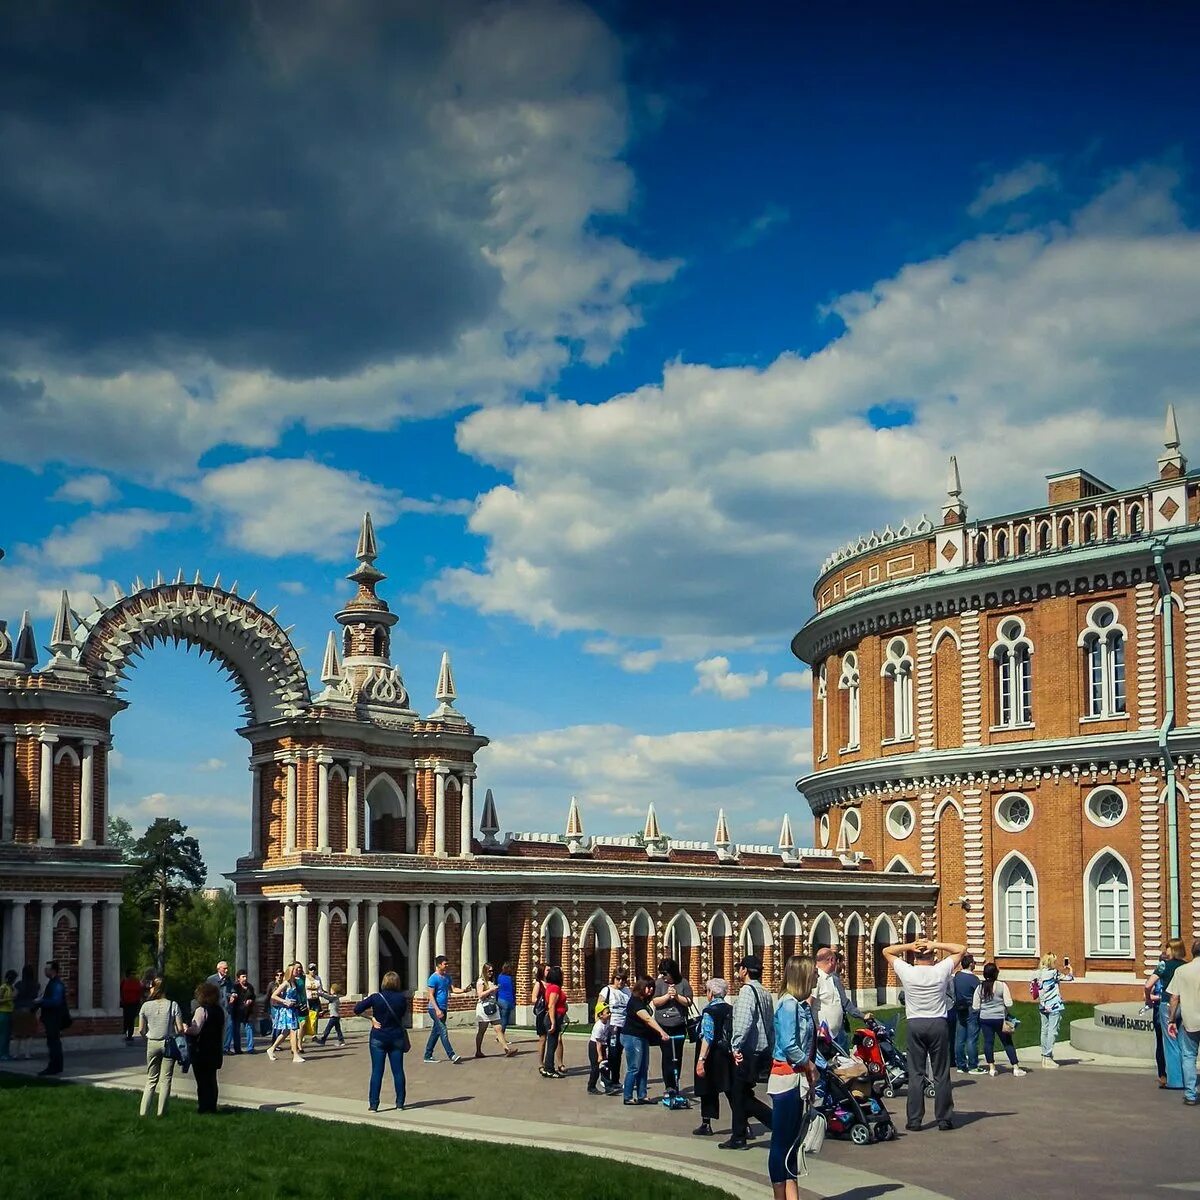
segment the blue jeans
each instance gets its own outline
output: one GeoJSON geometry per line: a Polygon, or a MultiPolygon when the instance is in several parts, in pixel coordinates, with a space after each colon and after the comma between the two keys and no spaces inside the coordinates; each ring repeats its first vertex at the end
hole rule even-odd
{"type": "Polygon", "coordinates": [[[432,1027],[427,1042],[424,1054],[425,1059],[431,1061],[435,1047],[440,1041],[444,1048],[448,1058],[452,1059],[457,1056],[450,1041],[444,1019],[436,1017],[433,1008],[428,1008],[428,1013],[432,1022],[432,1027]]]}
{"type": "Polygon", "coordinates": [[[406,1100],[406,1084],[403,1053],[399,1042],[382,1042],[371,1036],[369,1043],[369,1048],[372,1067],[369,1089],[369,1103],[372,1108],[378,1107],[385,1066],[385,1061],[390,1067],[396,1091],[396,1108],[403,1108],[406,1100]]]}
{"type": "Polygon", "coordinates": [[[515,1005],[497,1001],[500,1027],[502,1032],[506,1033],[509,1026],[513,1024],[515,1017],[515,1005]]]}
{"type": "Polygon", "coordinates": [[[798,1153],[803,1112],[803,1101],[799,1087],[772,1096],[772,1118],[768,1170],[770,1181],[774,1184],[797,1180],[798,1175],[798,1153]]]}
{"type": "Polygon", "coordinates": [[[954,1050],[955,1065],[961,1070],[972,1070],[978,1067],[979,1057],[979,1020],[978,1013],[971,1009],[966,1016],[956,1014],[954,1050]]]}
{"type": "Polygon", "coordinates": [[[253,1053],[255,1048],[254,1020],[248,1020],[239,1025],[238,1028],[245,1031],[245,1036],[244,1049],[248,1052],[253,1053]]]}
{"type": "Polygon", "coordinates": [[[1176,1039],[1181,1060],[1181,1070],[1185,1099],[1197,1100],[1197,1055],[1200,1051],[1200,1031],[1191,1032],[1179,1026],[1176,1039]]]}
{"type": "Polygon", "coordinates": [[[1052,1058],[1062,1019],[1063,1009],[1055,1012],[1040,1012],[1041,1022],[1041,1053],[1044,1058],[1052,1058]]]}
{"type": "Polygon", "coordinates": [[[227,1008],[223,1010],[225,1015],[223,1049],[223,1054],[229,1054],[233,1052],[235,1023],[230,1012],[227,1008]]]}
{"type": "Polygon", "coordinates": [[[1182,1038],[1171,1039],[1166,1033],[1166,1028],[1169,1022],[1169,1003],[1160,1003],[1158,1016],[1163,1032],[1163,1045],[1166,1070],[1167,1088],[1176,1089],[1184,1086],[1183,1070],[1181,1058],[1182,1038]]]}
{"type": "Polygon", "coordinates": [[[635,1090],[638,1098],[645,1100],[647,1093],[649,1056],[647,1044],[644,1039],[622,1034],[621,1042],[625,1057],[625,1075],[623,1089],[624,1100],[630,1101],[634,1098],[635,1090]]]}

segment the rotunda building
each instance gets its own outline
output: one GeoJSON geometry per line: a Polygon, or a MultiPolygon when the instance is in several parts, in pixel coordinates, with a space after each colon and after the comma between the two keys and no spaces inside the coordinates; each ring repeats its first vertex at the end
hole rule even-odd
{"type": "Polygon", "coordinates": [[[889,872],[930,876],[939,887],[932,932],[999,963],[1004,979],[1027,980],[1046,951],[1069,958],[1077,978],[1068,999],[1134,999],[1169,936],[1200,937],[1200,474],[1188,471],[1171,410],[1156,479],[1119,491],[1082,469],[1052,475],[1045,505],[992,519],[969,520],[954,458],[939,525],[925,520],[864,538],[827,559],[814,588],[816,613],[793,638],[792,652],[813,669],[813,771],[796,783],[813,811],[817,846],[863,851],[889,872]]]}

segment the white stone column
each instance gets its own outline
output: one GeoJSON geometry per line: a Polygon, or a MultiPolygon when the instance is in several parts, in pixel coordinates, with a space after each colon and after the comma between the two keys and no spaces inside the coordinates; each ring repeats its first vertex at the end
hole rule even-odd
{"type": "Polygon", "coordinates": [[[256,899],[246,902],[246,956],[245,965],[249,980],[256,991],[260,993],[266,981],[260,978],[260,939],[259,918],[260,902],[256,899]]]}
{"type": "Polygon", "coordinates": [[[94,750],[96,743],[90,740],[84,740],[81,745],[80,759],[81,775],[80,802],[80,845],[91,846],[95,844],[94,829],[94,750]]]}
{"type": "Polygon", "coordinates": [[[424,988],[431,970],[430,955],[430,905],[422,902],[419,907],[419,929],[417,943],[417,960],[414,979],[414,991],[424,988]]]}
{"type": "Polygon", "coordinates": [[[488,907],[486,903],[481,902],[476,905],[476,936],[477,944],[476,953],[477,967],[481,970],[484,963],[488,962],[488,907]]]}
{"type": "Polygon", "coordinates": [[[434,851],[436,856],[442,857],[446,856],[445,785],[448,768],[438,765],[435,770],[435,844],[434,851]]]}
{"type": "Polygon", "coordinates": [[[318,758],[317,844],[317,850],[321,853],[330,853],[329,832],[329,769],[332,758],[321,754],[318,758]]]}
{"type": "Polygon", "coordinates": [[[103,941],[102,998],[102,1007],[109,1013],[119,1011],[119,992],[121,973],[119,930],[120,900],[105,900],[104,904],[102,937],[103,941]]]}
{"type": "Polygon", "coordinates": [[[54,747],[58,740],[56,735],[43,733],[39,736],[40,750],[39,793],[39,845],[53,845],[53,761],[54,747]]]}
{"type": "Polygon", "coordinates": [[[418,972],[418,946],[420,933],[418,904],[410,900],[408,904],[408,921],[407,938],[408,954],[407,958],[408,968],[408,977],[407,984],[410,992],[415,991],[418,972]]]}
{"type": "Polygon", "coordinates": [[[359,775],[359,764],[351,762],[348,767],[347,782],[347,809],[346,818],[347,844],[346,848],[348,853],[357,854],[361,853],[361,847],[359,825],[358,781],[359,775]]]}
{"type": "Polygon", "coordinates": [[[473,776],[469,774],[464,774],[461,779],[460,830],[460,845],[459,852],[461,856],[469,856],[471,852],[471,847],[473,828],[473,807],[472,803],[473,787],[473,776]]]}
{"type": "Polygon", "coordinates": [[[234,963],[232,968],[235,978],[237,972],[246,967],[246,904],[240,900],[235,900],[235,938],[234,963]]]}
{"type": "Polygon", "coordinates": [[[461,940],[460,955],[460,986],[473,985],[476,979],[473,907],[471,902],[464,900],[461,902],[462,918],[460,929],[461,940]]]}
{"type": "Polygon", "coordinates": [[[94,1007],[94,925],[95,899],[82,899],[80,908],[78,942],[77,1007],[81,1014],[89,1013],[94,1007]]]}
{"type": "MultiPolygon", "coordinates": [[[[3,784],[2,815],[0,815],[0,840],[8,842],[14,839],[15,800],[15,737],[7,734],[4,738],[3,757],[3,784]]],[[[20,970],[20,964],[16,969],[20,970]]]]}
{"type": "Polygon", "coordinates": [[[54,957],[53,946],[53,919],[54,899],[44,898],[40,900],[39,911],[39,927],[38,960],[35,966],[35,976],[41,981],[43,965],[54,957]]]}
{"type": "Polygon", "coordinates": [[[380,965],[379,907],[377,901],[367,901],[368,940],[368,972],[367,991],[372,991],[379,987],[380,965]]]}
{"type": "Polygon", "coordinates": [[[439,902],[434,905],[434,956],[444,955],[446,947],[445,934],[445,903],[439,902]]]}
{"type": "Polygon", "coordinates": [[[286,762],[286,785],[284,843],[284,852],[289,854],[295,851],[296,847],[297,827],[297,764],[295,758],[289,758],[286,762]]]}
{"type": "Polygon", "coordinates": [[[309,922],[309,900],[299,900],[296,904],[296,935],[295,959],[303,965],[306,971],[310,958],[308,930],[309,922]]]}
{"type": "Polygon", "coordinates": [[[348,902],[347,943],[346,961],[347,965],[347,977],[346,986],[348,995],[359,995],[366,994],[361,985],[360,964],[361,931],[359,921],[360,904],[356,899],[348,902]]]}
{"type": "Polygon", "coordinates": [[[289,900],[283,902],[283,969],[285,970],[296,959],[296,910],[294,902],[289,900]]]}
{"type": "Polygon", "coordinates": [[[325,986],[329,987],[331,983],[329,976],[330,968],[330,929],[329,906],[326,900],[319,900],[317,906],[317,954],[316,959],[318,972],[325,986]]]}
{"type": "Polygon", "coordinates": [[[26,942],[26,916],[28,901],[24,899],[16,899],[12,901],[9,934],[9,939],[6,943],[6,952],[9,960],[3,965],[5,970],[11,968],[20,971],[27,959],[26,942]]]}
{"type": "MultiPolygon", "coordinates": [[[[262,849],[262,765],[252,763],[251,824],[250,852],[253,857],[261,857],[262,849]]],[[[257,988],[257,980],[251,980],[252,984],[257,988]]]]}
{"type": "Polygon", "coordinates": [[[416,798],[417,794],[416,783],[417,772],[415,768],[407,768],[406,773],[406,810],[405,849],[406,853],[412,854],[416,852],[416,798]]]}

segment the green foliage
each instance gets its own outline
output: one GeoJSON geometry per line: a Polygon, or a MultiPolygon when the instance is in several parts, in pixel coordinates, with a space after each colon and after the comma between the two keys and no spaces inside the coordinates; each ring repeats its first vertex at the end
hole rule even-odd
{"type": "Polygon", "coordinates": [[[229,961],[233,973],[243,964],[233,962],[235,945],[235,915],[232,890],[223,890],[213,898],[200,893],[190,893],[172,915],[167,928],[169,955],[166,978],[168,995],[182,1003],[191,999],[196,985],[215,971],[216,963],[222,959],[229,961]]]}
{"type": "MultiPolygon", "coordinates": [[[[1013,1013],[1021,1022],[1013,1035],[1013,1043],[1019,1049],[1040,1045],[1040,1018],[1036,1003],[1016,1001],[1014,997],[1013,1013]]],[[[1059,1034],[1060,1040],[1068,1039],[1071,1021],[1092,1017],[1095,1005],[1069,1001],[1065,1006],[1059,1034]]],[[[890,1021],[898,1010],[893,1007],[873,1009],[876,1017],[890,1021]]],[[[902,1011],[897,1029],[897,1044],[903,1048],[906,1026],[902,1011]]],[[[1004,1052],[997,1039],[995,1045],[996,1062],[1004,1061],[1004,1052]]],[[[982,1056],[982,1037],[979,1050],[982,1056]]],[[[870,1006],[863,1006],[866,1012],[870,1006]]],[[[1016,991],[1014,984],[1011,990],[1016,991]]]]}
{"type": "Polygon", "coordinates": [[[165,970],[168,918],[175,913],[193,891],[204,884],[207,874],[197,839],[187,835],[187,827],[174,818],[157,818],[133,846],[130,860],[137,868],[132,879],[133,894],[144,911],[154,911],[156,923],[155,954],[156,968],[160,974],[165,970]]]}
{"type": "Polygon", "coordinates": [[[107,845],[117,848],[120,852],[122,861],[127,863],[133,860],[135,841],[131,824],[127,819],[120,817],[110,817],[108,822],[107,837],[107,845]]]}
{"type": "Polygon", "coordinates": [[[215,1180],[219,1189],[239,1196],[292,1198],[333,1197],[344,1200],[384,1196],[401,1200],[524,1200],[539,1194],[582,1200],[609,1200],[624,1196],[652,1197],[656,1200],[718,1200],[727,1193],[671,1174],[602,1159],[533,1148],[470,1142],[264,1111],[229,1110],[217,1118],[196,1115],[193,1103],[174,1099],[164,1120],[139,1120],[136,1093],[48,1083],[18,1075],[0,1075],[0,1111],[19,1117],[5,1122],[3,1148],[5,1195],[24,1197],[49,1193],[92,1200],[185,1195],[215,1180]],[[70,1139],[70,1151],[46,1157],[53,1130],[70,1139]]]}

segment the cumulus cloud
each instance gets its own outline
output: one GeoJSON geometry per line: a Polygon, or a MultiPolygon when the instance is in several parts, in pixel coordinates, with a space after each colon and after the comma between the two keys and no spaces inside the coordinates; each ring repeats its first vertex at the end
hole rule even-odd
{"type": "Polygon", "coordinates": [[[208,471],[188,491],[203,509],[217,517],[230,544],[271,559],[297,553],[328,561],[348,558],[364,512],[370,511],[377,527],[384,528],[404,512],[461,514],[470,505],[460,501],[426,500],[407,497],[397,490],[374,483],[356,472],[334,468],[311,460],[257,457],[208,471]]]}
{"type": "Polygon", "coordinates": [[[806,691],[811,690],[812,682],[812,672],[808,670],[785,672],[781,673],[774,678],[773,682],[776,687],[784,690],[797,691],[806,691]]]}
{"type": "Polygon", "coordinates": [[[66,480],[53,495],[51,499],[64,502],[77,503],[85,503],[93,507],[102,507],[113,502],[120,493],[110,478],[102,474],[83,473],[66,480]]]}
{"type": "Polygon", "coordinates": [[[1029,160],[1011,170],[997,174],[979,192],[968,208],[969,216],[979,217],[995,208],[1008,205],[1036,191],[1059,186],[1059,176],[1045,161],[1029,160]]]}
{"type": "Polygon", "coordinates": [[[797,831],[811,825],[803,800],[794,789],[795,779],[806,771],[811,761],[808,729],[767,726],[644,734],[616,724],[577,726],[498,738],[480,753],[479,791],[492,786],[504,829],[563,830],[571,795],[577,795],[588,833],[632,833],[641,830],[648,804],[653,801],[666,833],[682,838],[711,838],[718,808],[725,807],[734,839],[751,840],[752,821],[769,821],[777,831],[784,810],[791,812],[797,831]]]}
{"type": "Polygon", "coordinates": [[[214,757],[210,757],[196,764],[194,769],[199,772],[211,772],[220,770],[226,767],[227,763],[222,759],[214,757]]]}
{"type": "Polygon", "coordinates": [[[43,562],[52,567],[78,567],[100,562],[112,551],[131,549],[147,537],[168,528],[174,520],[171,514],[145,509],[127,509],[119,511],[91,513],[64,527],[57,527],[42,543],[38,555],[43,562]]]}
{"type": "Polygon", "coordinates": [[[750,673],[738,673],[731,671],[729,658],[723,656],[715,656],[696,663],[695,668],[698,680],[692,694],[712,693],[724,700],[739,700],[747,698],[752,690],[763,686],[767,682],[768,672],[764,669],[750,673]]]}
{"type": "Polygon", "coordinates": [[[0,453],[14,462],[39,463],[50,457],[143,475],[172,476],[221,443],[266,450],[292,425],[386,428],[399,419],[512,397],[546,384],[573,357],[600,362],[639,321],[638,290],[670,277],[676,264],[655,261],[596,223],[629,207],[634,181],[621,155],[630,130],[620,44],[584,4],[535,0],[487,6],[456,0],[434,6],[361,0],[164,8],[150,21],[141,10],[85,10],[54,1],[14,12],[0,56],[0,153],[9,169],[0,180],[3,354],[0,400],[9,432],[0,453]],[[57,431],[102,414],[89,438],[64,443],[57,431]]]}
{"type": "Polygon", "coordinates": [[[1200,431],[1200,399],[1194,375],[1200,323],[1200,233],[1186,225],[1172,196],[1178,181],[1169,170],[1151,166],[1124,174],[1067,219],[1024,231],[971,238],[938,257],[908,264],[866,290],[840,296],[827,310],[837,329],[826,346],[808,355],[784,353],[764,369],[670,362],[661,381],[595,405],[556,399],[477,411],[459,423],[461,450],[511,476],[479,498],[468,526],[487,541],[482,567],[445,570],[436,586],[443,598],[557,630],[574,630],[648,655],[684,636],[701,655],[728,653],[739,642],[785,640],[810,611],[812,583],[826,554],[851,537],[938,510],[947,454],[957,453],[972,514],[1017,510],[1039,502],[1043,475],[1078,462],[1120,484],[1154,475],[1164,405],[1175,401],[1184,430],[1200,431]],[[892,400],[902,400],[912,421],[878,429],[867,413],[892,400]]]}

